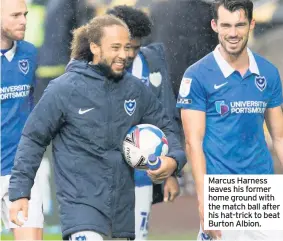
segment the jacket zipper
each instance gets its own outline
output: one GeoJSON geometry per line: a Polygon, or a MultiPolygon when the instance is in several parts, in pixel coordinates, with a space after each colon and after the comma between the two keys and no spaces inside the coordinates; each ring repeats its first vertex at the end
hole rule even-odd
{"type": "MultiPolygon", "coordinates": [[[[110,150],[112,149],[113,145],[113,134],[111,131],[110,125],[111,121],[112,114],[111,110],[112,110],[111,106],[112,102],[111,93],[111,85],[112,83],[108,80],[106,80],[107,91],[108,97],[108,131],[107,140],[108,138],[107,144],[110,150]]],[[[118,176],[114,174],[117,173],[118,164],[117,166],[117,160],[115,160],[115,169],[113,166],[113,176],[112,185],[111,183],[112,188],[111,197],[112,195],[111,202],[111,211],[112,221],[111,225],[113,230],[113,225],[115,222],[115,210],[116,196],[115,187],[116,189],[115,181],[116,183],[118,176]]]]}
{"type": "Polygon", "coordinates": [[[108,108],[108,117],[107,115],[108,128],[107,132],[108,130],[107,141],[108,139],[107,144],[108,145],[110,149],[112,145],[112,137],[110,125],[111,121],[111,93],[110,83],[109,80],[106,80],[107,92],[108,108]]]}

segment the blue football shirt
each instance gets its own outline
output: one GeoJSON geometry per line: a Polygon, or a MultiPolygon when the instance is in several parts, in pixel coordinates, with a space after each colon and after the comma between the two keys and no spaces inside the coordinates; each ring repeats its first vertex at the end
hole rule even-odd
{"type": "Polygon", "coordinates": [[[266,108],[273,108],[281,105],[282,101],[282,89],[281,82],[278,70],[269,62],[260,56],[253,53],[248,49],[249,62],[250,64],[249,69],[243,77],[227,63],[220,53],[218,45],[214,52],[209,54],[186,70],[181,83],[177,104],[178,108],[202,111],[206,113],[206,127],[205,136],[203,142],[203,148],[206,159],[207,174],[271,174],[274,172],[272,158],[265,141],[263,126],[264,120],[264,115],[266,108]]]}
{"type": "Polygon", "coordinates": [[[24,41],[15,41],[12,48],[9,50],[4,52],[0,51],[1,63],[1,87],[0,91],[1,105],[1,176],[9,175],[13,166],[15,155],[24,125],[33,107],[33,101],[32,94],[34,86],[36,63],[36,48],[31,44],[24,41]]]}
{"type": "Polygon", "coordinates": [[[127,71],[133,75],[138,78],[147,86],[149,86],[149,75],[150,73],[148,64],[144,56],[141,52],[139,52],[134,60],[132,65],[129,67],[127,71]]]}

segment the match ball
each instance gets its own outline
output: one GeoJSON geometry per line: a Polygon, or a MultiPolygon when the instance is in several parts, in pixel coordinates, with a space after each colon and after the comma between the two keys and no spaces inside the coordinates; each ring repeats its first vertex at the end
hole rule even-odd
{"type": "Polygon", "coordinates": [[[131,128],[128,132],[123,142],[123,151],[124,157],[127,163],[132,167],[138,169],[143,169],[141,170],[148,169],[146,165],[148,160],[149,155],[153,154],[156,156],[162,156],[167,155],[168,151],[168,142],[166,137],[162,130],[155,126],[150,124],[140,124],[131,128]]]}

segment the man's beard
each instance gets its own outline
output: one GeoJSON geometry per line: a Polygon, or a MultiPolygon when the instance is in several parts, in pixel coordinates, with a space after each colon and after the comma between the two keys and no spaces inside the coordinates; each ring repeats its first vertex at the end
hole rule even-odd
{"type": "Polygon", "coordinates": [[[113,82],[117,82],[119,81],[123,78],[124,74],[124,71],[123,71],[120,73],[116,73],[112,70],[110,65],[106,63],[105,59],[104,61],[97,64],[97,65],[104,75],[109,79],[115,81],[113,82]]]}
{"type": "Polygon", "coordinates": [[[228,54],[236,57],[240,56],[246,47],[248,42],[248,37],[245,42],[244,41],[240,49],[238,49],[240,50],[236,52],[232,52],[227,49],[225,42],[225,39],[222,43],[219,38],[219,41],[226,53],[228,53],[228,54]]]}
{"type": "MultiPolygon", "coordinates": [[[[1,27],[1,34],[0,32],[1,39],[4,39],[14,41],[18,41],[23,40],[25,36],[25,31],[22,36],[19,37],[11,31],[7,30],[6,30],[1,27]]],[[[26,28],[24,28],[23,30],[24,32],[26,28]]]]}

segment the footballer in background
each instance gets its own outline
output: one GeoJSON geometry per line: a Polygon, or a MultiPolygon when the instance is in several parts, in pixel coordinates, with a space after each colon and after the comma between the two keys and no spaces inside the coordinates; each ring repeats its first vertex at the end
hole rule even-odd
{"type": "MultiPolygon", "coordinates": [[[[26,0],[27,6],[29,12],[27,16],[27,20],[28,26],[26,29],[25,37],[25,41],[30,42],[38,49],[42,46],[45,36],[44,30],[44,26],[46,10],[46,6],[49,0],[26,0]]],[[[53,204],[51,188],[52,188],[51,177],[52,179],[51,164],[48,158],[49,155],[51,155],[51,148],[49,147],[46,151],[45,155],[38,171],[38,181],[42,194],[43,208],[43,212],[45,216],[45,223],[49,224],[49,219],[53,220],[52,213],[54,204],[53,204]]]]}
{"type": "Polygon", "coordinates": [[[24,41],[26,26],[27,22],[26,17],[28,12],[25,0],[1,0],[1,50],[0,54],[1,58],[1,178],[1,218],[6,228],[12,229],[15,240],[41,240],[43,233],[43,225],[44,219],[42,211],[42,197],[40,188],[37,182],[38,175],[31,191],[31,198],[29,201],[29,210],[25,209],[21,210],[19,217],[22,227],[16,225],[9,221],[9,208],[11,204],[9,200],[8,193],[9,182],[11,175],[11,171],[14,165],[14,159],[24,125],[33,108],[33,95],[35,83],[36,60],[37,54],[36,49],[31,43],[24,41]]]}

